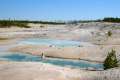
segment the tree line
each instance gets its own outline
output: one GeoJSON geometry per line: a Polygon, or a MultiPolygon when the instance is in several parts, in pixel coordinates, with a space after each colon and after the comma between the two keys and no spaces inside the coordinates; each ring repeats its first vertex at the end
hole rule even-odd
{"type": "Polygon", "coordinates": [[[31,23],[40,24],[38,23],[43,24],[51,24],[55,25],[68,24],[73,24],[82,23],[95,22],[108,22],[119,23],[120,22],[120,18],[108,17],[107,17],[103,19],[93,20],[80,20],[66,21],[67,22],[63,21],[36,21],[22,20],[0,20],[0,27],[8,27],[15,26],[28,28],[30,27],[26,25],[29,23],[31,23]]]}
{"type": "Polygon", "coordinates": [[[120,22],[120,18],[107,17],[105,18],[101,21],[108,22],[114,22],[119,23],[120,22]]]}
{"type": "Polygon", "coordinates": [[[31,23],[40,24],[38,23],[43,24],[49,24],[58,25],[65,24],[65,22],[61,22],[53,21],[55,22],[49,21],[35,21],[21,20],[0,20],[0,27],[8,27],[15,26],[28,28],[30,27],[26,24],[31,23]]]}

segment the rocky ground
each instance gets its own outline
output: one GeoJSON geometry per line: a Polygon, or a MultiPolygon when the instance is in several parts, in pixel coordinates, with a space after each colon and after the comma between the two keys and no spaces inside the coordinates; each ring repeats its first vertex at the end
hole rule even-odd
{"type": "Polygon", "coordinates": [[[120,69],[118,68],[116,68],[104,71],[91,71],[76,69],[65,68],[57,66],[52,66],[54,65],[40,63],[34,62],[1,62],[0,67],[0,80],[119,80],[120,78],[120,73],[119,75],[120,69]]]}
{"type": "MultiPolygon", "coordinates": [[[[33,28],[18,28],[14,27],[10,28],[1,28],[0,31],[0,39],[1,37],[0,44],[0,51],[3,52],[9,52],[7,51],[14,52],[20,52],[32,54],[36,55],[40,55],[43,53],[47,56],[53,57],[66,58],[79,59],[83,59],[93,61],[103,62],[107,55],[110,50],[115,49],[117,53],[117,58],[120,59],[120,32],[120,23],[108,23],[92,22],[90,23],[80,23],[76,25],[67,24],[65,25],[41,25],[45,27],[41,27],[40,28],[41,24],[28,24],[33,28]],[[43,46],[37,45],[39,46],[31,45],[20,44],[18,43],[22,40],[26,39],[29,38],[49,38],[53,39],[70,40],[74,40],[84,42],[90,44],[92,44],[92,46],[87,46],[89,45],[85,44],[83,46],[69,47],[65,47],[61,48],[54,46],[43,46]],[[108,31],[111,31],[112,35],[108,37],[108,31]]],[[[42,66],[40,66],[44,64],[39,63],[23,63],[1,62],[0,67],[0,80],[49,80],[98,80],[118,80],[120,79],[119,68],[112,69],[105,71],[89,71],[68,69],[68,73],[66,68],[61,68],[56,66],[48,65],[50,64],[45,64],[42,66]],[[47,68],[51,69],[49,73],[49,70],[44,70],[41,68],[47,68]],[[29,75],[33,75],[34,76],[29,76],[29,75]],[[59,70],[58,68],[60,68],[60,72],[59,70]],[[56,69],[55,71],[52,69],[56,69]],[[63,73],[66,72],[66,74],[63,73]],[[50,73],[52,74],[47,74],[50,73]]]]}

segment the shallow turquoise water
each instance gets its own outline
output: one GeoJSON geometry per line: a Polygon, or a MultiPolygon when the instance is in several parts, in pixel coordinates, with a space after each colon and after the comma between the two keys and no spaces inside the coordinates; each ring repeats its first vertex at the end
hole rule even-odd
{"type": "Polygon", "coordinates": [[[24,44],[28,44],[39,45],[49,45],[60,46],[64,47],[65,46],[77,46],[81,45],[81,42],[77,41],[67,40],[63,40],[49,39],[43,39],[37,38],[34,38],[30,39],[26,39],[20,42],[20,43],[24,44]]]}
{"type": "Polygon", "coordinates": [[[4,53],[6,54],[1,54],[0,56],[0,60],[11,61],[25,62],[23,61],[28,62],[26,61],[34,62],[38,62],[49,63],[55,65],[64,66],[68,66],[74,68],[86,68],[91,67],[97,69],[103,69],[103,65],[99,63],[93,64],[95,63],[81,60],[71,60],[61,59],[57,59],[53,58],[55,59],[49,58],[43,59],[39,56],[36,56],[28,54],[17,53],[11,54],[12,53],[8,54],[4,53]]]}

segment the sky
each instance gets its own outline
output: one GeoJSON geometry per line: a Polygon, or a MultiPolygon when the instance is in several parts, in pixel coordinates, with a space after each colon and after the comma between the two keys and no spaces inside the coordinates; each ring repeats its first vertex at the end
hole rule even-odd
{"type": "Polygon", "coordinates": [[[100,19],[106,17],[120,17],[120,0],[0,0],[0,19],[15,19],[32,20],[85,20],[96,19],[100,19]]]}

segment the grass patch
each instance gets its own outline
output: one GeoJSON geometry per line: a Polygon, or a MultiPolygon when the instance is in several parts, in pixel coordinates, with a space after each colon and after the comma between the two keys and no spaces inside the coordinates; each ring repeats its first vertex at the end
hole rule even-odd
{"type": "Polygon", "coordinates": [[[46,26],[41,25],[40,28],[44,28],[46,26]]]}
{"type": "Polygon", "coordinates": [[[120,26],[112,26],[112,29],[120,29],[120,26]]]}
{"type": "Polygon", "coordinates": [[[8,38],[2,38],[1,36],[0,40],[8,40],[8,38]]]}

